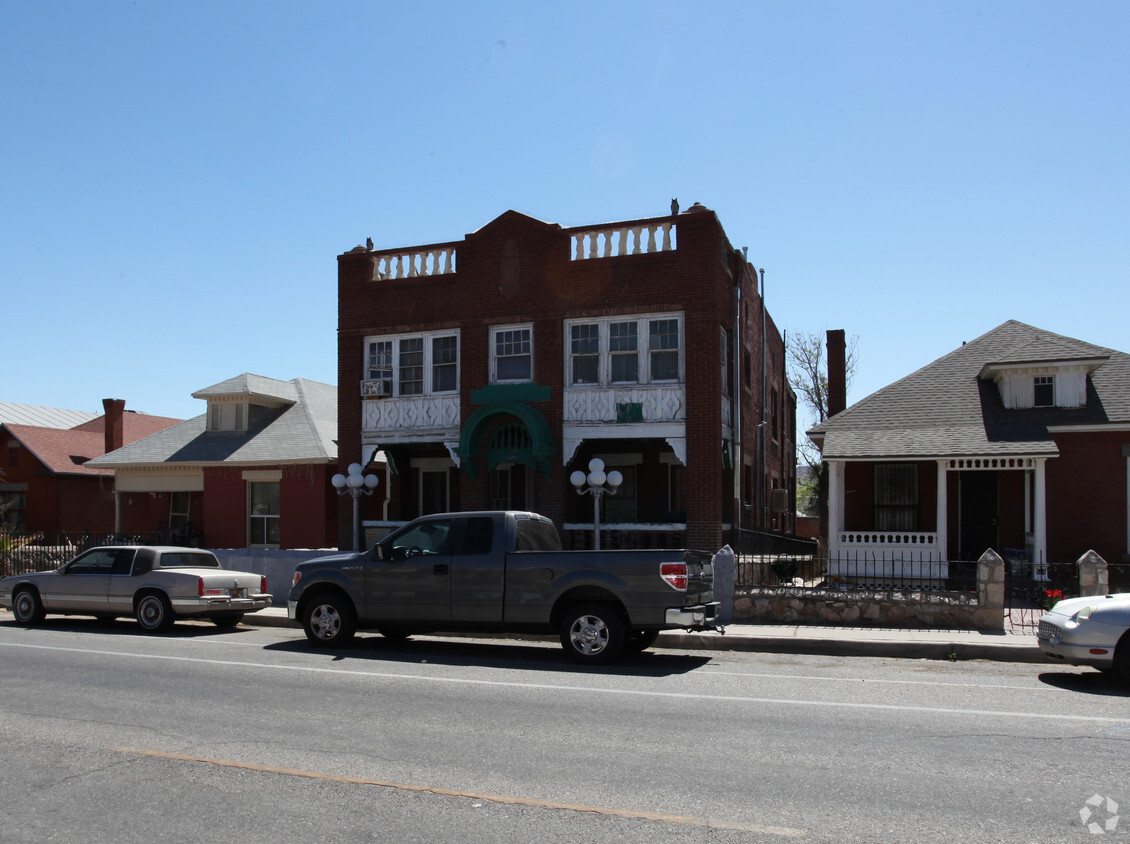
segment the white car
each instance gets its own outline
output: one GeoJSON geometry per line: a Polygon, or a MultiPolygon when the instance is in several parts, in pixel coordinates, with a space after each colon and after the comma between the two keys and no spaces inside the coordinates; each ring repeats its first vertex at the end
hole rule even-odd
{"type": "Polygon", "coordinates": [[[1050,659],[1070,664],[1092,666],[1105,671],[1118,671],[1126,681],[1130,683],[1130,592],[1100,596],[1084,596],[1060,601],[1040,618],[1037,636],[1040,649],[1050,659]]]}
{"type": "Polygon", "coordinates": [[[258,574],[223,569],[217,557],[209,551],[164,546],[110,546],[91,549],[53,571],[10,576],[0,581],[0,607],[12,610],[16,623],[27,626],[41,623],[48,613],[90,615],[107,620],[121,616],[133,616],[145,632],[163,632],[179,618],[207,618],[223,629],[236,626],[247,612],[254,612],[270,606],[273,598],[267,591],[266,578],[258,574]]]}

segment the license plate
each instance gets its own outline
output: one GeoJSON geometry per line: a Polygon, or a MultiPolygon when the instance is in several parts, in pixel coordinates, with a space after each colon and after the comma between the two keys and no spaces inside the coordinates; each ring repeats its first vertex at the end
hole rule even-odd
{"type": "Polygon", "coordinates": [[[229,593],[230,597],[235,598],[246,598],[247,594],[246,588],[230,588],[229,593]]]}

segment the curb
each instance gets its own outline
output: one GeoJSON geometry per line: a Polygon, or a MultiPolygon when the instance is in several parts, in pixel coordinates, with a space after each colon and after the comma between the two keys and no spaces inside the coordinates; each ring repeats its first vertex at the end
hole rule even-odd
{"type": "MultiPolygon", "coordinates": [[[[780,654],[871,657],[949,661],[986,660],[1019,663],[1049,663],[1032,639],[1033,644],[962,641],[960,634],[950,640],[941,632],[932,635],[929,641],[891,637],[897,634],[874,638],[828,636],[826,628],[788,628],[792,635],[781,635],[768,630],[751,635],[745,632],[709,633],[695,633],[679,631],[663,631],[652,648],[757,652],[780,654]]],[[[242,623],[249,626],[301,629],[299,625],[276,613],[248,614],[242,623]]],[[[490,634],[489,638],[506,638],[537,641],[556,642],[556,636],[490,634]]],[[[458,638],[461,634],[428,634],[458,638]]],[[[977,632],[971,631],[965,635],[977,636],[977,632]]],[[[488,638],[477,633],[473,638],[488,638]]]]}

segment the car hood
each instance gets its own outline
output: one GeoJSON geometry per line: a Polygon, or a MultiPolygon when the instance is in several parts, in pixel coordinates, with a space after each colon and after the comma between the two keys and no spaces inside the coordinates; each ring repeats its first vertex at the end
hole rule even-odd
{"type": "Polygon", "coordinates": [[[1049,614],[1070,617],[1087,606],[1093,606],[1102,611],[1104,616],[1112,611],[1117,611],[1120,615],[1126,613],[1130,614],[1130,593],[1119,593],[1102,596],[1086,596],[1068,599],[1060,601],[1053,606],[1049,614]]]}

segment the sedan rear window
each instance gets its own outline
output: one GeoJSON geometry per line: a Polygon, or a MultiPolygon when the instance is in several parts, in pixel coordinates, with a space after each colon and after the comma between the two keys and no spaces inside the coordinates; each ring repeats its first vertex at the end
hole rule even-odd
{"type": "Polygon", "coordinates": [[[213,554],[204,552],[169,552],[161,554],[160,563],[160,568],[195,567],[221,568],[218,560],[213,554]]]}

